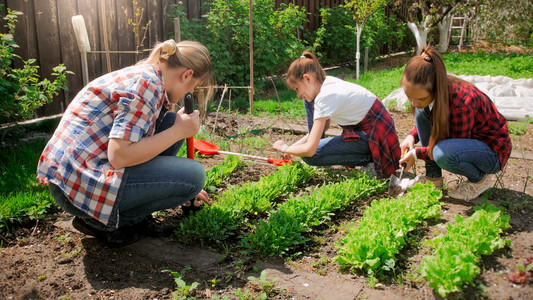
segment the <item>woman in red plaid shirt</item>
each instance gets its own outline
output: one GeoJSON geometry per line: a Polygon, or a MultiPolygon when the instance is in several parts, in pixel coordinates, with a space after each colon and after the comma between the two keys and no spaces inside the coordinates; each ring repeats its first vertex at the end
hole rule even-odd
{"type": "Polygon", "coordinates": [[[205,182],[205,170],[201,164],[193,160],[176,156],[185,138],[195,135],[199,129],[199,111],[187,115],[182,108],[178,113],[166,112],[188,92],[193,92],[199,85],[208,85],[212,82],[211,62],[208,50],[200,42],[184,41],[177,44],[171,39],[157,45],[147,59],[133,66],[112,72],[94,80],[81,90],[68,106],[54,134],[46,146],[40,158],[37,171],[37,179],[43,184],[48,184],[52,195],[59,207],[75,216],[72,225],[80,231],[97,238],[107,246],[118,247],[134,242],[142,235],[158,235],[171,233],[172,227],[163,225],[151,217],[152,212],[175,207],[194,198],[208,203],[207,194],[202,189],[205,182]]]}
{"type": "Polygon", "coordinates": [[[341,165],[350,166],[364,166],[372,162],[378,177],[387,178],[398,169],[400,156],[400,148],[394,121],[377,96],[361,86],[333,77],[327,76],[317,59],[311,52],[305,51],[302,56],[294,61],[287,72],[287,85],[297,92],[297,96],[303,99],[306,112],[309,134],[290,146],[281,140],[275,142],[272,148],[286,154],[300,156],[308,165],[321,166],[341,165]],[[341,126],[343,130],[341,136],[325,138],[323,134],[330,124],[330,119],[341,126]]]}
{"type": "Polygon", "coordinates": [[[401,82],[405,93],[415,110],[416,126],[400,145],[402,152],[406,149],[411,149],[400,162],[407,162],[406,170],[412,167],[417,159],[424,159],[426,167],[426,179],[434,183],[439,189],[443,187],[442,169],[464,176],[469,179],[448,192],[448,196],[469,201],[477,197],[493,185],[492,176],[504,167],[511,153],[511,143],[506,120],[499,112],[489,97],[470,83],[447,74],[441,54],[434,47],[426,46],[421,54],[410,59],[403,73],[401,82]],[[414,147],[419,140],[422,147],[414,147]]]}

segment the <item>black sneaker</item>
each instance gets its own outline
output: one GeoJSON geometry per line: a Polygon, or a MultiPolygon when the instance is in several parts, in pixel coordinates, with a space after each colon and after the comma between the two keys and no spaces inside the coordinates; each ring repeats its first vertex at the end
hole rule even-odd
{"type": "Polygon", "coordinates": [[[166,224],[154,218],[150,215],[148,216],[140,222],[134,225],[139,230],[137,231],[147,236],[167,236],[173,233],[178,227],[174,225],[166,224]]]}
{"type": "Polygon", "coordinates": [[[72,224],[75,229],[87,235],[89,235],[97,238],[104,235],[109,232],[98,229],[97,229],[88,224],[81,218],[76,216],[72,221],[72,224]]]}
{"type": "Polygon", "coordinates": [[[108,247],[112,248],[116,248],[125,246],[133,243],[139,240],[139,236],[136,232],[135,228],[131,226],[120,227],[116,230],[112,231],[106,231],[95,228],[91,226],[78,217],[75,217],[72,222],[73,227],[79,231],[85,234],[92,236],[96,238],[103,244],[108,247]]]}
{"type": "Polygon", "coordinates": [[[110,248],[117,248],[125,246],[134,243],[140,239],[140,235],[138,234],[133,226],[124,226],[126,227],[121,227],[114,231],[106,233],[107,234],[103,236],[98,238],[101,243],[110,248]]]}
{"type": "Polygon", "coordinates": [[[185,202],[190,204],[186,206],[182,204],[181,207],[181,209],[184,215],[185,216],[187,217],[193,213],[198,211],[202,209],[203,207],[203,205],[199,206],[195,206],[194,203],[195,200],[194,199],[187,202],[185,202]]]}

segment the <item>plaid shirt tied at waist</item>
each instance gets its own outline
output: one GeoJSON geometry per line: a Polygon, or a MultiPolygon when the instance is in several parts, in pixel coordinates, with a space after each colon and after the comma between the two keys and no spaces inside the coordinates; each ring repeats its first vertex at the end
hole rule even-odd
{"type": "Polygon", "coordinates": [[[399,161],[401,157],[401,152],[394,121],[379,99],[377,98],[373,105],[362,121],[355,125],[341,126],[343,130],[341,136],[344,141],[355,141],[359,139],[358,131],[362,131],[367,135],[371,154],[375,169],[379,177],[386,178],[395,173],[399,166],[399,161]]]}

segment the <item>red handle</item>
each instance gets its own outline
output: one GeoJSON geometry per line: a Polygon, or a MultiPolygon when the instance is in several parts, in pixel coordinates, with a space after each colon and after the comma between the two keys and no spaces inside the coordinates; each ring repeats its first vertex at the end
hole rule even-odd
{"type": "MultiPolygon", "coordinates": [[[[189,114],[193,112],[193,108],[194,100],[193,95],[189,92],[185,95],[184,99],[185,113],[189,114]]],[[[190,137],[188,138],[187,139],[187,157],[194,160],[194,137],[190,137]]]]}
{"type": "Polygon", "coordinates": [[[194,137],[190,137],[188,138],[187,139],[187,157],[194,160],[194,137]]]}

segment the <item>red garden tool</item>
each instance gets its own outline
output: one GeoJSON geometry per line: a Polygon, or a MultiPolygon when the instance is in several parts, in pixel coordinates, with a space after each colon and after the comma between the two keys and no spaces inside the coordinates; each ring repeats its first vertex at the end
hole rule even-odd
{"type": "MultiPolygon", "coordinates": [[[[189,92],[187,92],[184,98],[184,101],[185,113],[189,114],[193,112],[194,108],[193,109],[194,100],[193,95],[189,92]]],[[[187,138],[187,157],[194,160],[194,136],[190,136],[192,137],[187,138]]]]}
{"type": "Polygon", "coordinates": [[[280,159],[270,158],[258,156],[229,152],[225,151],[221,151],[219,146],[203,140],[196,139],[194,145],[194,149],[201,153],[205,155],[213,155],[220,154],[240,156],[244,158],[256,160],[265,161],[272,164],[276,166],[280,166],[286,164],[292,163],[292,160],[280,159]]]}

